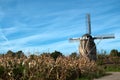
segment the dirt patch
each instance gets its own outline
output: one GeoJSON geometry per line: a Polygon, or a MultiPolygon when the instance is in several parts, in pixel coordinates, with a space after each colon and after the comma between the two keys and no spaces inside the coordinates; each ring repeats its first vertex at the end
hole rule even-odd
{"type": "Polygon", "coordinates": [[[96,80],[120,80],[120,72],[109,72],[106,74],[110,74],[109,75],[102,77],[98,79],[93,79],[96,80]]]}

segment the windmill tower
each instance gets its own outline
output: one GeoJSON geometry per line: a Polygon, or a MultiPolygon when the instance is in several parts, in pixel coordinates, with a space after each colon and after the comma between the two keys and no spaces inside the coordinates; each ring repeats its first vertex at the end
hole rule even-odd
{"type": "Polygon", "coordinates": [[[114,35],[100,36],[92,36],[91,33],[91,25],[90,18],[90,14],[87,14],[87,30],[88,28],[86,35],[85,33],[82,37],[78,38],[70,38],[70,41],[79,41],[80,43],[79,48],[79,52],[81,57],[87,58],[91,60],[95,60],[96,61],[97,60],[96,51],[96,46],[94,40],[97,39],[108,39],[115,38],[114,35]]]}

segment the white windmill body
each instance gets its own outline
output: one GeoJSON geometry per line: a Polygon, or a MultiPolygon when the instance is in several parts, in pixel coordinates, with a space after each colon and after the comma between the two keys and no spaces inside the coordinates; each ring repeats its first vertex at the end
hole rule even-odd
{"type": "Polygon", "coordinates": [[[90,59],[91,60],[95,60],[96,62],[97,59],[96,52],[97,54],[96,50],[97,52],[96,47],[94,40],[97,39],[107,39],[114,38],[114,35],[100,36],[96,36],[92,37],[91,33],[91,29],[90,16],[88,13],[87,15],[88,27],[87,25],[88,29],[88,33],[84,34],[81,38],[70,38],[70,41],[79,41],[80,43],[79,48],[79,52],[81,57],[90,59]]]}

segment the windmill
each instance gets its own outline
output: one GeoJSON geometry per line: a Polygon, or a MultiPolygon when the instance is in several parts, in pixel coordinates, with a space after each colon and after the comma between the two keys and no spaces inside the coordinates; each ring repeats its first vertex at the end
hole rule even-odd
{"type": "Polygon", "coordinates": [[[95,60],[96,61],[97,60],[96,51],[96,45],[94,41],[94,40],[99,39],[108,39],[115,38],[114,35],[99,36],[92,36],[91,33],[91,25],[90,18],[90,14],[87,14],[87,30],[88,28],[86,35],[85,33],[82,37],[78,38],[70,38],[70,41],[79,41],[80,43],[79,48],[79,52],[81,57],[87,58],[91,60],[95,60]]]}

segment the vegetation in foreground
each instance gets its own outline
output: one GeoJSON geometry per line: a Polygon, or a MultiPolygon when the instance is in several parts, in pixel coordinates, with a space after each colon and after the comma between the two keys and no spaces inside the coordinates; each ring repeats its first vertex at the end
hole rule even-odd
{"type": "Polygon", "coordinates": [[[119,50],[114,49],[112,50],[111,50],[110,54],[106,54],[106,52],[103,53],[98,55],[98,57],[97,64],[104,68],[106,70],[104,71],[111,72],[109,71],[114,72],[120,72],[120,52],[117,51],[119,50]]]}
{"type": "Polygon", "coordinates": [[[88,78],[93,78],[93,76],[98,77],[99,74],[104,74],[104,70],[99,67],[94,61],[89,61],[88,59],[73,57],[75,58],[68,56],[70,57],[67,57],[63,56],[60,52],[56,51],[55,52],[50,54],[46,53],[39,55],[31,55],[27,57],[20,51],[15,54],[14,55],[11,51],[7,51],[9,52],[5,55],[2,55],[0,59],[0,79],[5,80],[38,80],[75,80],[81,78],[83,76],[88,76],[88,78]],[[57,52],[57,55],[53,55],[56,54],[57,52]]]}
{"type": "Polygon", "coordinates": [[[45,53],[38,55],[29,55],[27,58],[22,51],[19,51],[15,53],[11,51],[8,51],[7,54],[4,54],[0,56],[0,80],[92,80],[93,78],[97,78],[105,75],[105,71],[119,71],[120,69],[119,64],[120,66],[120,59],[119,52],[116,52],[116,50],[112,50],[110,54],[110,55],[103,54],[99,54],[98,56],[98,60],[97,62],[91,61],[87,60],[89,59],[79,58],[79,57],[76,53],[72,53],[70,56],[66,56],[66,57],[61,53],[57,51],[56,51],[52,53],[45,53]]]}

